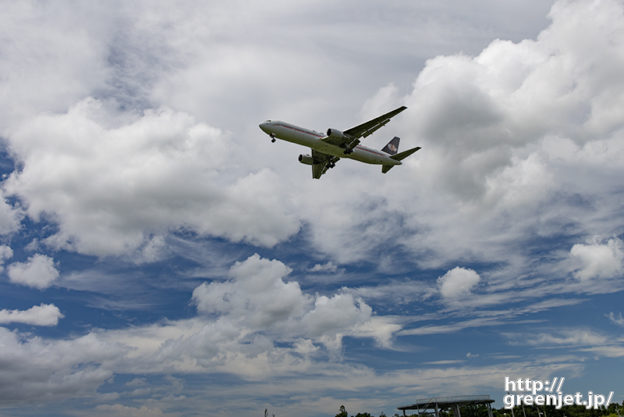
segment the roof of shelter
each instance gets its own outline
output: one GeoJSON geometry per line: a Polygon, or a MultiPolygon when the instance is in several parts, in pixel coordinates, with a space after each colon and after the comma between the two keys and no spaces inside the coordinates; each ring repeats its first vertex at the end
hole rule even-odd
{"type": "Polygon", "coordinates": [[[401,410],[414,410],[418,409],[423,410],[437,408],[444,408],[451,407],[455,405],[464,406],[462,405],[482,404],[486,404],[495,402],[487,395],[473,395],[471,396],[460,396],[440,397],[436,397],[420,399],[412,405],[397,407],[401,410]]]}

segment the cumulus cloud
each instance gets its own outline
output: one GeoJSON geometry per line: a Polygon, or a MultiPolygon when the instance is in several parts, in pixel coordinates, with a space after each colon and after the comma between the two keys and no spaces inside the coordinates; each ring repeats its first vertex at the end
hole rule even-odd
{"type": "Polygon", "coordinates": [[[230,271],[231,280],[220,282],[205,283],[193,290],[193,299],[200,312],[224,314],[231,318],[247,322],[254,328],[265,328],[302,315],[312,300],[302,292],[298,282],[284,282],[283,280],[292,270],[279,261],[263,259],[256,254],[244,261],[235,264],[230,271]]]}
{"type": "Polygon", "coordinates": [[[223,282],[204,283],[193,291],[193,300],[201,313],[219,314],[223,318],[237,322],[246,328],[256,331],[267,330],[278,331],[289,338],[310,338],[333,350],[340,349],[343,336],[348,335],[375,338],[379,343],[387,345],[393,333],[399,330],[400,326],[390,320],[374,316],[371,307],[361,300],[348,293],[338,293],[331,296],[320,295],[312,296],[304,293],[296,281],[287,282],[283,280],[292,271],[280,261],[263,259],[256,254],[244,261],[235,264],[230,271],[230,280],[223,282]]]}
{"type": "MultiPolygon", "coordinates": [[[[536,236],[559,236],[563,233],[612,234],[618,225],[612,214],[618,211],[615,195],[622,194],[617,179],[624,174],[621,162],[624,154],[622,107],[624,100],[624,80],[613,75],[624,71],[624,13],[620,2],[606,0],[597,2],[558,2],[550,13],[552,24],[536,38],[516,42],[496,40],[475,57],[462,54],[436,57],[429,60],[414,82],[412,91],[402,99],[409,109],[391,123],[404,131],[401,142],[422,146],[423,150],[406,161],[399,176],[392,173],[396,186],[384,186],[387,212],[401,218],[400,227],[392,227],[402,245],[418,255],[417,261],[421,266],[439,267],[458,258],[511,262],[510,255],[521,258],[536,236]],[[602,23],[586,19],[587,14],[602,23]]],[[[391,108],[399,98],[395,88],[388,86],[380,90],[373,100],[375,108],[391,108]]],[[[360,225],[367,225],[375,219],[370,213],[360,225]]],[[[341,225],[337,222],[333,226],[345,230],[351,220],[341,225]]]]}
{"type": "Polygon", "coordinates": [[[58,308],[53,304],[43,304],[43,303],[38,306],[34,306],[27,310],[8,310],[6,309],[0,310],[0,323],[4,324],[15,323],[19,323],[40,326],[55,326],[58,324],[58,320],[64,317],[58,308]]]}
{"type": "Polygon", "coordinates": [[[58,232],[46,239],[46,243],[56,248],[65,248],[99,256],[117,255],[141,249],[136,258],[150,260],[157,257],[162,234],[177,229],[191,229],[201,234],[223,237],[236,242],[245,241],[262,246],[272,246],[299,230],[299,222],[280,199],[274,174],[266,170],[238,176],[227,171],[238,148],[232,138],[220,130],[195,121],[190,115],[166,109],[149,111],[129,122],[114,122],[115,114],[98,100],[87,99],[74,106],[65,114],[39,116],[23,125],[12,134],[12,148],[24,169],[12,173],[5,183],[6,190],[22,200],[29,216],[37,220],[45,213],[60,226],[58,232]]]}
{"type": "Polygon", "coordinates": [[[622,275],[624,272],[624,246],[620,239],[614,238],[609,240],[605,243],[575,244],[570,251],[570,257],[578,266],[574,272],[574,275],[581,280],[586,280],[596,278],[610,278],[622,275]]]}
{"type": "Polygon", "coordinates": [[[4,404],[38,401],[56,400],[84,395],[93,394],[98,387],[112,376],[112,370],[105,364],[125,353],[120,346],[103,341],[93,334],[66,340],[48,340],[30,335],[22,335],[0,327],[0,402],[4,404]],[[21,381],[16,385],[14,381],[21,381]]]}
{"type": "Polygon", "coordinates": [[[44,289],[50,287],[59,276],[59,273],[54,264],[54,260],[46,255],[36,254],[28,258],[27,262],[18,262],[10,264],[7,271],[10,281],[14,283],[40,289],[44,289]]]}
{"type": "Polygon", "coordinates": [[[624,71],[624,15],[621,2],[606,0],[598,2],[559,2],[550,12],[551,24],[535,38],[515,42],[496,39],[474,57],[462,54],[432,57],[416,77],[411,92],[404,96],[393,83],[381,88],[362,106],[366,118],[403,103],[409,107],[380,132],[396,132],[402,139],[402,147],[421,145],[423,149],[385,176],[370,167],[355,167],[347,161],[324,177],[322,194],[314,184],[298,197],[302,219],[310,224],[308,236],[316,248],[342,264],[374,258],[379,266],[384,258],[413,262],[424,268],[439,268],[464,260],[526,266],[536,243],[543,237],[572,237],[598,234],[609,235],[618,230],[617,216],[621,186],[617,179],[623,176],[624,142],[620,104],[624,102],[624,81],[612,75],[624,71]],[[595,15],[601,26],[586,17],[595,15]],[[612,108],[600,103],[613,102],[612,108]]]}
{"type": "Polygon", "coordinates": [[[437,279],[440,293],[444,299],[452,300],[469,295],[471,291],[480,281],[480,276],[473,270],[459,267],[455,267],[437,279]]]}

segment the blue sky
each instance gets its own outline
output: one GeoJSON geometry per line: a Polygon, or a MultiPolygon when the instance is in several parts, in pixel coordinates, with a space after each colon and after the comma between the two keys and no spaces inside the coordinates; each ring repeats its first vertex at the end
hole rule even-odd
{"type": "Polygon", "coordinates": [[[624,6],[617,0],[576,1],[298,2],[186,2],[164,2],[47,3],[34,1],[5,2],[1,18],[0,73],[0,172],[0,416],[237,416],[262,414],[317,416],[335,415],[342,403],[351,412],[392,413],[419,398],[440,395],[491,394],[500,408],[505,378],[565,379],[564,392],[615,392],[615,399],[622,402],[622,358],[624,354],[624,225],[622,221],[624,163],[624,6]],[[404,165],[384,175],[375,167],[344,160],[318,182],[296,158],[305,149],[283,142],[273,144],[257,127],[264,119],[280,119],[318,130],[351,127],[403,104],[409,108],[365,142],[379,149],[396,134],[403,148],[422,146],[404,165]]]}

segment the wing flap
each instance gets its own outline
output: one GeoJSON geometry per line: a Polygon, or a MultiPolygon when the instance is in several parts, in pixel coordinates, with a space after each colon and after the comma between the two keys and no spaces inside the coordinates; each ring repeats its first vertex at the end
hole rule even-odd
{"type": "Polygon", "coordinates": [[[313,149],[312,152],[312,157],[314,161],[312,165],[312,175],[314,179],[318,179],[330,168],[334,168],[335,164],[340,158],[317,151],[313,149]]]}

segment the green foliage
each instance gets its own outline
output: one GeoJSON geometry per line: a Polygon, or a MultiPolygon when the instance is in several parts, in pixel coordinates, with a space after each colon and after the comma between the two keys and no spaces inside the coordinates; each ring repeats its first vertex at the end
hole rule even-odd
{"type": "Polygon", "coordinates": [[[344,405],[341,405],[339,409],[339,413],[334,417],[348,417],[348,414],[344,405]]]}

